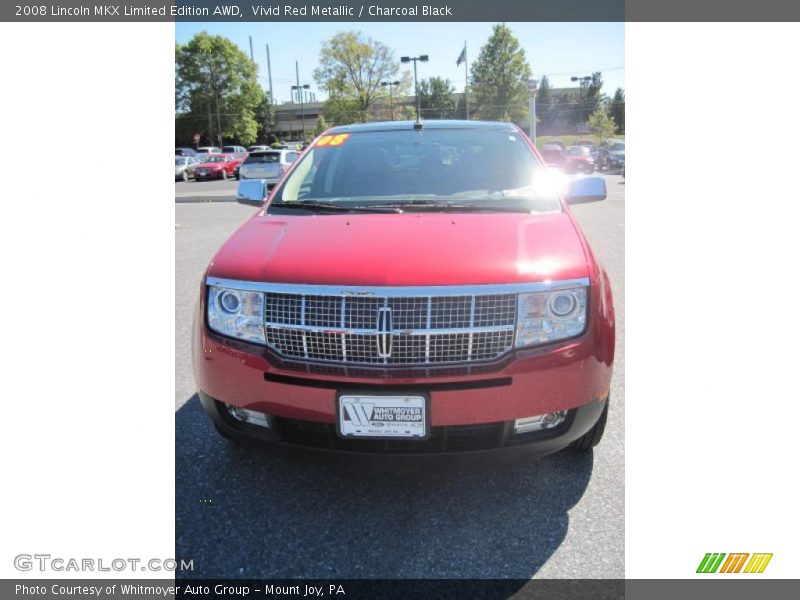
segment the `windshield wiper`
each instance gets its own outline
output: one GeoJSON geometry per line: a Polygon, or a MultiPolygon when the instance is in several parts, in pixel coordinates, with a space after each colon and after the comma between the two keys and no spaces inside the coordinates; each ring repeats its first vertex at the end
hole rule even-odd
{"type": "Polygon", "coordinates": [[[420,209],[424,210],[429,209],[451,212],[515,212],[525,213],[530,212],[530,209],[523,206],[493,205],[479,204],[468,204],[445,201],[419,200],[410,200],[402,202],[389,204],[383,204],[380,206],[402,209],[420,209]]]}
{"type": "Polygon", "coordinates": [[[304,201],[293,201],[285,202],[274,202],[269,205],[270,209],[274,207],[279,208],[328,211],[333,212],[366,212],[379,213],[383,212],[396,213],[402,212],[397,207],[371,206],[351,206],[326,202],[304,201]]]}

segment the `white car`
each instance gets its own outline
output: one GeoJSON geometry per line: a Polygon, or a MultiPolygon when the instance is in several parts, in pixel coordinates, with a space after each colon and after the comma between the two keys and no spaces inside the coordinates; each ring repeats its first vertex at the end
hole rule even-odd
{"type": "Polygon", "coordinates": [[[292,150],[271,150],[251,152],[241,165],[239,169],[239,179],[262,179],[267,180],[267,184],[270,188],[276,184],[294,160],[300,156],[300,152],[292,150]]]}
{"type": "Polygon", "coordinates": [[[248,152],[244,147],[235,145],[223,146],[221,153],[226,154],[233,154],[238,156],[242,156],[248,152]]]}

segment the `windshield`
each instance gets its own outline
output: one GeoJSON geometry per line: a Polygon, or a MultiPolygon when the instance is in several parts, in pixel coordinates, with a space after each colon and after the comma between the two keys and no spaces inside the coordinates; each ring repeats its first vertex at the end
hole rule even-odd
{"type": "Polygon", "coordinates": [[[215,156],[210,156],[206,159],[205,160],[206,163],[221,163],[226,162],[226,157],[217,155],[215,156]]]}
{"type": "Polygon", "coordinates": [[[610,146],[609,151],[625,151],[625,144],[623,143],[615,143],[610,146]]]}
{"type": "Polygon", "coordinates": [[[280,153],[268,153],[250,154],[246,160],[245,159],[245,164],[263,163],[278,163],[280,159],[280,153]]]}
{"type": "Polygon", "coordinates": [[[489,210],[515,208],[525,211],[559,211],[560,204],[552,189],[545,190],[546,172],[521,135],[513,129],[425,129],[417,131],[410,129],[397,131],[375,131],[323,136],[306,154],[275,194],[270,208],[294,202],[322,202],[344,206],[397,206],[403,209],[423,210],[427,207],[471,205],[489,210]]]}
{"type": "Polygon", "coordinates": [[[182,166],[186,164],[189,158],[177,157],[175,159],[175,166],[182,166]]]}

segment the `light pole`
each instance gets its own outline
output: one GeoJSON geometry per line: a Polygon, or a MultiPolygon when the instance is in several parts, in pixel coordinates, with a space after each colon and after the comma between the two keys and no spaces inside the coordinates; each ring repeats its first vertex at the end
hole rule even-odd
{"type": "Polygon", "coordinates": [[[593,79],[591,75],[583,76],[582,77],[574,76],[569,79],[573,82],[578,82],[580,89],[580,102],[578,112],[579,116],[580,115],[585,119],[588,113],[584,105],[585,97],[585,92],[586,88],[593,79]]]}
{"type": "Polygon", "coordinates": [[[578,82],[581,90],[581,95],[583,95],[585,87],[592,81],[592,76],[590,75],[580,77],[576,76],[571,77],[571,82],[578,82]]]}
{"type": "Polygon", "coordinates": [[[291,86],[292,91],[297,90],[300,99],[301,109],[301,114],[303,137],[303,142],[305,142],[306,131],[305,128],[304,103],[304,90],[310,89],[310,85],[306,84],[302,85],[297,84],[299,85],[291,86]]]}
{"type": "Polygon", "coordinates": [[[386,82],[385,81],[380,83],[382,87],[389,87],[390,98],[390,102],[391,120],[394,121],[393,98],[393,88],[400,85],[400,81],[386,82]]]}
{"type": "Polygon", "coordinates": [[[401,63],[407,63],[413,61],[414,65],[415,97],[416,95],[416,120],[420,122],[420,101],[417,77],[417,62],[427,62],[429,59],[428,55],[422,55],[415,57],[411,57],[407,56],[401,57],[401,63]]]}
{"type": "Polygon", "coordinates": [[[530,99],[530,123],[529,134],[534,145],[536,145],[536,97],[538,86],[538,80],[534,79],[528,79],[528,87],[530,99]]]}
{"type": "Polygon", "coordinates": [[[303,135],[302,141],[304,144],[306,140],[305,137],[306,134],[305,129],[304,101],[304,90],[310,89],[310,85],[306,84],[301,85],[299,75],[299,66],[296,60],[296,77],[297,85],[292,86],[292,91],[297,90],[300,98],[301,108],[301,115],[303,135]]]}

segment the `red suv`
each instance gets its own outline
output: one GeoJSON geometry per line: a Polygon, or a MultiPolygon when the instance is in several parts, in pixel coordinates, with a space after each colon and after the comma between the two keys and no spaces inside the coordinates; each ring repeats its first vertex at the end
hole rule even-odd
{"type": "Polygon", "coordinates": [[[314,141],[274,188],[266,204],[267,181],[243,179],[237,194],[241,202],[260,204],[261,208],[217,251],[202,282],[193,338],[194,371],[201,401],[221,435],[236,440],[261,440],[294,453],[302,449],[404,461],[437,455],[453,458],[487,455],[545,454],[568,446],[587,451],[601,439],[606,419],[614,353],[614,314],[608,277],[595,258],[566,203],[605,199],[605,180],[595,177],[576,179],[565,192],[562,176],[547,169],[523,131],[508,123],[435,121],[371,123],[334,128],[314,141]]]}

